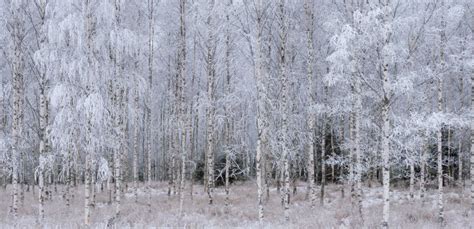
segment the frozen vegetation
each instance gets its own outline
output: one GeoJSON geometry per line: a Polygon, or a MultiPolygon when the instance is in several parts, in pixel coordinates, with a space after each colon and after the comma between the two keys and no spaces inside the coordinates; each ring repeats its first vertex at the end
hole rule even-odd
{"type": "Polygon", "coordinates": [[[474,0],[0,0],[0,227],[63,228],[232,227],[257,228],[474,228],[474,0]]]}
{"type": "MultiPolygon", "coordinates": [[[[371,188],[364,187],[363,196],[363,204],[365,209],[363,222],[359,219],[357,213],[352,211],[350,205],[351,198],[347,194],[342,199],[340,186],[331,185],[327,187],[327,197],[323,207],[318,203],[313,210],[308,203],[305,183],[299,183],[296,195],[292,197],[290,214],[291,222],[286,222],[281,217],[283,210],[280,197],[275,187],[271,189],[269,200],[264,200],[267,210],[265,220],[260,224],[255,217],[257,210],[254,205],[256,188],[254,182],[234,183],[231,188],[233,195],[230,200],[231,204],[227,211],[224,205],[225,194],[223,188],[217,188],[215,192],[216,205],[210,206],[207,202],[207,197],[202,185],[196,186],[192,201],[186,192],[185,211],[183,218],[178,217],[179,213],[179,199],[177,195],[167,196],[168,187],[166,183],[153,183],[151,187],[151,210],[147,206],[147,196],[142,186],[138,192],[138,201],[136,202],[131,187],[124,193],[123,208],[120,219],[114,220],[114,210],[109,205],[106,192],[97,193],[91,227],[96,228],[105,228],[113,222],[120,228],[149,228],[172,227],[201,228],[227,228],[231,227],[242,228],[374,228],[380,227],[382,203],[382,190],[379,185],[375,185],[371,188]]],[[[20,211],[21,217],[17,220],[13,220],[7,213],[9,203],[7,190],[2,190],[2,195],[0,221],[2,228],[9,227],[38,227],[42,225],[47,228],[82,228],[83,195],[82,186],[77,187],[70,207],[65,207],[62,195],[65,187],[58,185],[56,193],[53,189],[52,197],[47,203],[45,210],[45,217],[43,225],[38,223],[36,213],[37,209],[36,198],[31,191],[25,193],[24,208],[20,211]]],[[[424,202],[418,198],[410,199],[408,191],[404,188],[394,188],[392,195],[392,214],[391,222],[393,228],[416,229],[424,228],[428,229],[439,228],[436,212],[436,192],[429,191],[424,202]]],[[[469,197],[458,188],[454,189],[446,189],[446,215],[447,223],[446,228],[471,228],[473,219],[468,217],[469,203],[469,197]]]]}

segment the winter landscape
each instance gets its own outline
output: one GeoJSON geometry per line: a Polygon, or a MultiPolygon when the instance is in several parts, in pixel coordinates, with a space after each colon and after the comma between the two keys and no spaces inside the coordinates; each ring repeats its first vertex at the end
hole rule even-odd
{"type": "Polygon", "coordinates": [[[0,228],[381,228],[474,228],[474,85],[474,1],[468,0],[1,0],[0,5],[0,228]]]}

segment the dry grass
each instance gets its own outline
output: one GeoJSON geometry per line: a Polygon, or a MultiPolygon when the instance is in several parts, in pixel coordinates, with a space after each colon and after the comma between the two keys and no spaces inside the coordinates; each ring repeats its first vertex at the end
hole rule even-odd
{"type": "MultiPolygon", "coordinates": [[[[327,186],[327,198],[323,207],[318,201],[315,209],[311,209],[306,198],[306,189],[304,183],[300,183],[297,195],[291,198],[292,202],[290,209],[290,222],[284,222],[280,197],[275,188],[271,190],[270,200],[265,202],[265,220],[263,224],[259,224],[257,220],[256,195],[256,187],[252,182],[233,184],[231,191],[231,206],[226,213],[224,206],[224,191],[220,188],[215,189],[215,196],[214,205],[210,206],[202,186],[195,186],[194,198],[191,202],[189,191],[185,197],[185,216],[179,220],[179,196],[167,196],[167,187],[165,183],[154,183],[152,187],[151,213],[148,213],[148,199],[141,187],[138,200],[136,204],[129,188],[122,201],[122,209],[121,216],[116,223],[117,228],[183,227],[188,228],[227,228],[231,227],[252,228],[379,228],[381,219],[381,191],[380,187],[364,190],[364,221],[362,222],[356,211],[352,211],[350,197],[346,190],[346,198],[341,198],[340,188],[332,185],[327,186]]],[[[18,220],[14,220],[8,211],[11,200],[8,190],[0,190],[0,228],[18,227],[23,228],[83,228],[83,187],[79,186],[75,191],[71,207],[67,208],[62,197],[62,187],[53,195],[53,199],[47,202],[45,211],[46,217],[42,225],[37,223],[37,203],[36,198],[31,191],[25,193],[24,205],[20,208],[18,220]]],[[[436,191],[429,192],[424,204],[419,200],[410,201],[407,197],[407,192],[402,190],[394,190],[392,194],[391,211],[391,220],[390,224],[392,228],[438,228],[437,218],[436,197],[436,191]]],[[[445,215],[447,223],[447,228],[472,228],[474,223],[473,217],[468,215],[469,199],[464,195],[460,195],[460,190],[454,189],[447,189],[445,196],[445,215]]],[[[107,205],[107,196],[105,192],[97,194],[95,207],[92,216],[93,228],[105,228],[108,220],[114,215],[114,205],[107,205]]]]}

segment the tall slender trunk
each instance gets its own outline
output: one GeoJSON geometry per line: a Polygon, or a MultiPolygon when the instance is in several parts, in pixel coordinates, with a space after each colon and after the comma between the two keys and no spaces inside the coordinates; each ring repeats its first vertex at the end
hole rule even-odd
{"type": "MultiPolygon", "coordinates": [[[[390,161],[389,163],[390,155],[390,137],[391,133],[390,126],[390,98],[392,93],[391,90],[389,71],[389,58],[388,53],[384,52],[382,59],[382,86],[383,90],[382,109],[382,156],[383,196],[383,215],[382,228],[388,228],[389,224],[390,208],[390,161]]],[[[385,28],[383,36],[384,41],[383,46],[386,47],[390,45],[391,41],[392,31],[391,24],[392,12],[390,4],[390,0],[386,0],[383,4],[384,15],[383,16],[383,25],[385,28]]]]}
{"type": "Polygon", "coordinates": [[[264,12],[262,0],[256,0],[256,28],[257,32],[256,39],[256,50],[255,71],[255,75],[257,87],[257,133],[256,164],[257,195],[258,216],[259,222],[262,222],[264,218],[263,193],[262,170],[262,157],[265,144],[267,144],[266,137],[267,132],[266,127],[267,124],[265,118],[265,97],[266,99],[265,90],[265,85],[264,81],[265,79],[263,54],[262,37],[264,26],[264,12]]]}
{"type": "MultiPolygon", "coordinates": [[[[94,160],[92,160],[91,165],[91,174],[90,172],[91,177],[91,181],[90,192],[91,192],[90,197],[90,204],[91,208],[94,208],[95,206],[96,189],[97,184],[96,179],[97,178],[96,173],[96,165],[94,162],[94,160]]],[[[54,185],[55,185],[54,189],[56,190],[57,188],[56,183],[57,185],[57,181],[54,181],[54,185]]]]}
{"type": "Polygon", "coordinates": [[[354,79],[353,86],[354,99],[353,104],[353,111],[351,115],[351,129],[352,147],[351,151],[352,151],[351,163],[353,167],[353,176],[354,181],[352,183],[352,193],[353,201],[356,201],[356,206],[360,217],[363,222],[362,205],[362,183],[361,185],[362,171],[360,145],[360,116],[362,112],[361,91],[360,82],[358,79],[354,79]]]}
{"type": "MultiPolygon", "coordinates": [[[[451,132],[451,128],[448,124],[447,127],[447,141],[446,145],[447,151],[447,159],[448,163],[447,168],[448,169],[447,173],[446,182],[448,186],[453,186],[454,182],[453,167],[453,158],[451,154],[452,153],[451,148],[451,137],[452,139],[451,132]]],[[[447,109],[447,104],[445,103],[446,108],[445,109],[446,112],[450,112],[447,109]]]]}
{"type": "Polygon", "coordinates": [[[68,150],[67,160],[69,160],[66,163],[66,174],[65,189],[66,189],[64,194],[66,202],[66,207],[70,208],[71,196],[70,192],[72,182],[71,181],[71,166],[72,162],[71,161],[72,159],[70,150],[68,150]]]}
{"type": "MultiPolygon", "coordinates": [[[[39,112],[40,126],[40,139],[39,154],[40,152],[38,171],[39,199],[39,208],[38,206],[40,220],[44,220],[44,201],[45,199],[44,176],[46,160],[46,157],[48,153],[48,138],[49,140],[48,131],[49,118],[48,113],[48,88],[46,75],[48,64],[44,62],[38,61],[36,64],[40,72],[39,71],[40,77],[40,94],[39,98],[40,108],[39,112]]],[[[39,35],[40,43],[40,50],[45,50],[47,43],[47,28],[45,24],[46,8],[48,1],[40,1],[37,5],[38,12],[41,20],[40,23],[39,35]]]]}
{"type": "Polygon", "coordinates": [[[91,209],[90,195],[91,189],[91,163],[91,155],[89,154],[86,155],[85,166],[85,179],[84,183],[85,187],[85,225],[90,225],[91,209]]]}
{"type": "MultiPolygon", "coordinates": [[[[354,160],[356,158],[354,157],[355,153],[353,147],[352,145],[351,148],[347,151],[349,151],[348,159],[349,163],[349,176],[348,180],[350,188],[350,192],[351,204],[353,208],[355,205],[354,201],[356,200],[356,196],[355,189],[356,191],[355,184],[354,166],[355,162],[354,160]]],[[[354,117],[355,112],[353,112],[349,114],[349,137],[352,144],[355,142],[355,126],[356,128],[355,121],[355,115],[354,117]]]]}
{"type": "MultiPolygon", "coordinates": [[[[85,224],[88,225],[90,224],[91,207],[90,195],[92,158],[92,147],[93,149],[92,140],[92,128],[93,130],[92,118],[93,114],[90,113],[85,115],[89,117],[87,117],[86,124],[86,151],[84,179],[85,195],[85,224]]],[[[93,76],[91,70],[94,66],[93,47],[93,33],[94,35],[93,18],[92,3],[88,0],[86,0],[84,5],[85,9],[83,9],[85,20],[85,27],[86,53],[88,68],[86,72],[87,82],[86,88],[88,89],[86,92],[86,96],[90,96],[92,89],[91,84],[93,76]]]]}
{"type": "Polygon", "coordinates": [[[122,187],[121,180],[122,180],[121,175],[121,166],[120,153],[119,151],[123,150],[123,147],[118,148],[120,149],[115,149],[114,152],[114,167],[115,173],[114,171],[115,178],[114,176],[115,184],[115,215],[119,217],[120,212],[121,196],[121,191],[122,187]]]}
{"type": "MultiPolygon", "coordinates": [[[[224,105],[225,119],[225,142],[226,146],[225,153],[225,211],[229,213],[230,197],[230,185],[229,181],[231,161],[231,157],[230,153],[231,149],[231,132],[232,134],[231,125],[232,119],[230,113],[230,106],[227,104],[224,105]]],[[[225,65],[226,77],[225,81],[224,90],[226,98],[230,97],[231,89],[231,79],[232,75],[231,70],[231,55],[232,51],[231,36],[229,29],[230,25],[230,14],[229,12],[232,8],[233,0],[228,0],[226,4],[226,20],[225,43],[226,48],[225,55],[225,65]]]]}
{"type": "MultiPolygon", "coordinates": [[[[196,48],[197,50],[196,34],[193,34],[193,48],[192,71],[192,77],[191,90],[192,94],[191,96],[190,113],[190,117],[189,123],[191,131],[190,132],[190,142],[191,146],[190,153],[190,160],[194,163],[194,155],[197,150],[198,142],[199,118],[199,102],[200,90],[197,90],[196,100],[196,104],[194,104],[195,79],[197,78],[196,69],[197,69],[196,60],[196,48]]],[[[196,169],[195,166],[191,168],[190,175],[190,195],[191,201],[193,200],[194,184],[194,173],[196,169]]],[[[199,77],[197,83],[197,88],[199,88],[199,77]]]]}
{"type": "Polygon", "coordinates": [[[22,130],[24,111],[23,112],[24,96],[24,72],[23,40],[25,33],[23,17],[23,10],[24,6],[22,2],[12,2],[10,9],[10,22],[12,27],[10,32],[12,36],[13,50],[11,50],[13,54],[12,72],[13,74],[13,107],[12,134],[11,156],[12,164],[12,211],[14,218],[17,218],[20,187],[19,186],[20,161],[21,153],[21,146],[22,130]]]}
{"type": "MultiPolygon", "coordinates": [[[[334,136],[335,132],[333,129],[331,132],[330,144],[331,150],[331,156],[335,161],[336,155],[334,141],[334,136]]],[[[336,182],[335,171],[335,163],[332,163],[331,166],[331,175],[332,183],[334,184],[336,182]]]]}
{"type": "MultiPolygon", "coordinates": [[[[112,186],[112,179],[114,175],[113,174],[113,166],[109,166],[109,171],[110,169],[111,173],[107,178],[107,183],[106,187],[107,185],[108,199],[108,203],[109,205],[112,204],[113,189],[112,186]]],[[[112,161],[114,160],[109,160],[112,161]]]]}
{"type": "Polygon", "coordinates": [[[310,138],[308,145],[308,166],[307,164],[308,170],[309,194],[310,196],[310,205],[313,210],[315,208],[316,196],[315,184],[314,179],[315,179],[314,162],[314,147],[313,149],[314,143],[314,130],[313,132],[314,126],[314,121],[313,116],[310,116],[308,121],[309,127],[309,140],[310,138]]]}
{"type": "Polygon", "coordinates": [[[263,170],[264,171],[263,173],[265,177],[264,177],[266,201],[268,202],[270,199],[270,188],[272,184],[272,173],[271,154],[270,156],[267,152],[264,156],[263,161],[264,165],[263,170]]]}
{"type": "Polygon", "coordinates": [[[138,89],[139,88],[135,89],[135,96],[134,100],[135,104],[135,108],[136,112],[135,113],[134,131],[134,135],[133,156],[133,178],[134,186],[133,184],[135,202],[139,201],[138,200],[138,157],[139,151],[138,153],[139,147],[138,148],[139,138],[139,102],[138,89]]]}
{"type": "Polygon", "coordinates": [[[47,100],[45,92],[45,85],[43,84],[40,90],[40,144],[39,148],[40,154],[38,170],[38,175],[39,197],[39,216],[40,220],[44,220],[44,211],[45,189],[45,184],[44,173],[46,164],[47,144],[47,133],[48,117],[47,104],[47,100]]]}
{"type": "Polygon", "coordinates": [[[326,122],[325,117],[323,117],[321,133],[321,180],[320,199],[320,203],[323,207],[324,203],[325,190],[326,178],[326,168],[325,164],[326,150],[326,122]]]}
{"type": "MultiPolygon", "coordinates": [[[[340,166],[340,174],[341,190],[341,198],[344,199],[345,195],[345,182],[343,178],[344,174],[344,165],[340,166]]],[[[345,117],[346,116],[342,115],[340,129],[340,141],[343,142],[344,142],[345,136],[345,117]]],[[[344,157],[344,153],[342,152],[341,153],[344,157]]]]}
{"type": "MultiPolygon", "coordinates": [[[[469,132],[471,140],[470,157],[470,176],[469,180],[471,187],[471,215],[473,215],[474,213],[474,119],[471,118],[471,120],[469,132]]],[[[471,113],[474,113],[474,74],[472,74],[471,77],[470,81],[471,85],[471,113]]]]}
{"type": "MultiPolygon", "coordinates": [[[[438,220],[440,224],[443,224],[444,220],[443,194],[443,183],[442,154],[442,127],[439,127],[439,128],[437,132],[437,168],[438,190],[438,220]]],[[[440,78],[438,81],[438,111],[442,113],[442,81],[440,78]]]]}
{"type": "MultiPolygon", "coordinates": [[[[389,108],[388,99],[385,96],[382,109],[382,118],[383,122],[382,131],[382,160],[383,166],[382,170],[383,182],[383,221],[382,225],[384,228],[388,228],[389,215],[390,205],[390,171],[389,158],[390,148],[389,144],[390,138],[389,108]]],[[[385,78],[389,76],[384,74],[384,82],[389,79],[385,78]]],[[[384,71],[388,71],[385,68],[384,71]]]]}
{"type": "Polygon", "coordinates": [[[281,105],[280,105],[282,116],[282,154],[281,158],[282,158],[284,190],[283,194],[284,210],[284,217],[286,221],[289,221],[289,205],[290,189],[289,152],[290,144],[289,139],[290,133],[289,135],[288,117],[291,111],[289,103],[289,88],[287,68],[287,54],[288,24],[287,13],[285,7],[285,0],[280,0],[278,3],[278,14],[279,36],[280,43],[278,52],[279,56],[279,75],[281,83],[281,105]]]}
{"type": "MultiPolygon", "coordinates": [[[[442,134],[443,124],[441,124],[438,129],[437,134],[437,166],[438,188],[438,220],[441,225],[444,225],[444,216],[443,193],[443,174],[442,141],[442,134]]],[[[443,12],[441,15],[440,44],[440,57],[441,65],[439,71],[444,72],[446,67],[445,58],[446,36],[445,31],[446,23],[443,12]]],[[[438,86],[437,90],[438,98],[438,112],[443,112],[443,91],[443,75],[445,74],[440,74],[438,81],[438,86]]],[[[441,10],[445,13],[445,1],[443,0],[441,2],[441,10]]]]}
{"type": "Polygon", "coordinates": [[[151,124],[151,112],[152,108],[151,99],[153,91],[153,72],[154,50],[154,14],[155,0],[148,0],[148,19],[149,25],[148,32],[149,30],[148,39],[148,49],[149,54],[148,59],[148,81],[147,108],[146,123],[147,123],[145,128],[146,134],[145,133],[147,144],[147,179],[147,185],[146,189],[148,197],[148,211],[151,212],[151,189],[152,175],[151,171],[152,163],[152,158],[151,141],[152,137],[151,124]]]}
{"type": "Polygon", "coordinates": [[[185,22],[186,14],[186,0],[181,0],[179,4],[180,19],[179,42],[178,66],[179,88],[180,91],[178,101],[179,113],[178,118],[180,123],[181,135],[181,155],[180,186],[179,185],[180,201],[179,215],[181,218],[183,214],[184,198],[184,191],[186,178],[185,173],[186,175],[187,141],[187,130],[190,124],[189,123],[186,102],[186,62],[186,20],[185,22]]]}
{"type": "Polygon", "coordinates": [[[459,149],[458,158],[458,175],[457,179],[458,185],[462,187],[463,192],[464,194],[463,175],[463,156],[464,152],[462,148],[463,148],[462,141],[462,139],[459,140],[458,151],[459,149]]]}
{"type": "Polygon", "coordinates": [[[214,124],[215,120],[215,94],[216,76],[215,55],[216,51],[215,34],[214,28],[215,20],[213,15],[214,5],[214,0],[208,0],[208,13],[206,23],[208,30],[208,34],[206,48],[206,66],[208,81],[207,85],[207,89],[208,97],[210,105],[207,109],[207,148],[206,152],[207,166],[207,192],[209,200],[209,204],[213,204],[214,172],[214,147],[215,129],[214,124]]]}
{"type": "Polygon", "coordinates": [[[181,155],[181,173],[180,178],[181,176],[180,185],[180,205],[179,209],[180,215],[179,213],[180,217],[183,216],[184,206],[184,194],[185,194],[184,190],[186,177],[185,178],[186,170],[186,160],[187,156],[186,145],[186,131],[184,127],[182,131],[181,142],[181,146],[182,150],[181,155]]]}
{"type": "MultiPolygon", "coordinates": [[[[426,198],[424,198],[426,190],[425,185],[426,175],[426,153],[428,150],[428,143],[426,139],[424,144],[421,148],[420,168],[420,198],[422,201],[423,204],[425,199],[426,198]]],[[[426,136],[422,136],[425,138],[426,138],[426,136]]]]}
{"type": "Polygon", "coordinates": [[[410,199],[413,199],[414,197],[414,188],[415,172],[415,165],[413,161],[411,161],[409,166],[410,168],[410,172],[409,189],[409,193],[410,199]]]}

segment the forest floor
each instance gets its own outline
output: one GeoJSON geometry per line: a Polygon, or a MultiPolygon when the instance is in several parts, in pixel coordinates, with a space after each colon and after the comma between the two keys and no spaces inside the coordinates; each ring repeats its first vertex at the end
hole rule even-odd
{"type": "MultiPolygon", "coordinates": [[[[362,225],[356,210],[352,215],[350,198],[347,188],[345,198],[341,198],[340,186],[328,185],[326,189],[326,199],[323,207],[319,202],[319,195],[315,209],[311,209],[309,202],[306,198],[306,183],[299,183],[297,195],[291,197],[290,216],[290,223],[284,221],[280,197],[275,188],[271,189],[270,200],[265,202],[265,222],[261,225],[257,222],[256,189],[254,182],[246,182],[232,185],[230,197],[231,205],[227,214],[224,207],[224,189],[219,187],[215,191],[215,198],[213,206],[208,205],[208,198],[201,185],[194,185],[194,197],[191,202],[189,190],[186,194],[184,204],[185,214],[183,218],[179,219],[179,195],[167,196],[167,183],[153,183],[151,193],[151,213],[148,213],[148,199],[143,184],[139,188],[137,204],[130,186],[122,198],[121,217],[116,222],[117,228],[144,228],[167,227],[206,228],[227,228],[231,227],[252,228],[262,227],[269,228],[379,228],[382,215],[382,191],[381,187],[365,188],[363,195],[363,209],[364,221],[362,225]]],[[[11,198],[9,190],[0,190],[0,228],[10,228],[14,227],[29,228],[83,228],[84,211],[83,186],[76,188],[71,206],[67,208],[62,197],[62,187],[58,186],[58,192],[53,194],[53,198],[45,203],[45,219],[42,225],[37,223],[37,213],[38,205],[35,196],[31,190],[25,193],[23,206],[20,207],[18,219],[14,220],[9,211],[11,198]]],[[[424,204],[418,199],[410,200],[406,190],[394,188],[392,193],[390,223],[391,228],[438,228],[437,217],[437,199],[436,190],[429,190],[424,204]]],[[[468,211],[470,202],[466,190],[464,195],[462,189],[446,188],[444,197],[447,228],[474,228],[474,216],[469,216],[468,211]]],[[[106,228],[107,221],[114,215],[115,207],[107,204],[108,197],[105,191],[97,194],[95,207],[92,214],[92,228],[106,228]]]]}

